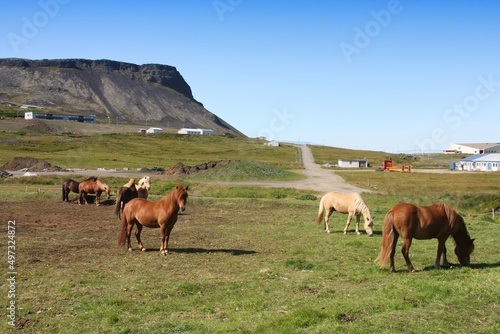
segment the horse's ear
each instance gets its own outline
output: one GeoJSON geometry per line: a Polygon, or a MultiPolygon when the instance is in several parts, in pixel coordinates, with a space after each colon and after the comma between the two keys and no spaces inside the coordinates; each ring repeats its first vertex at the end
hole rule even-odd
{"type": "Polygon", "coordinates": [[[474,239],[471,239],[471,242],[474,242],[475,241],[475,237],[474,239]]]}
{"type": "Polygon", "coordinates": [[[186,186],[185,189],[187,191],[189,187],[190,186],[186,186]]]}

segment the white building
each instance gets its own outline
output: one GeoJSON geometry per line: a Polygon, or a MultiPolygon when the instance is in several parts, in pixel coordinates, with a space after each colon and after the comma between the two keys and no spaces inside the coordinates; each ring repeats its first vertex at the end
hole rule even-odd
{"type": "Polygon", "coordinates": [[[162,133],[165,131],[161,128],[153,127],[151,127],[146,130],[146,133],[150,134],[155,133],[162,133]]]}
{"type": "Polygon", "coordinates": [[[278,141],[274,140],[270,141],[264,144],[264,145],[269,146],[277,147],[281,145],[280,144],[278,141]]]}
{"type": "Polygon", "coordinates": [[[500,143],[465,143],[463,144],[450,144],[448,148],[444,153],[451,154],[477,154],[496,153],[500,153],[500,143]]]}
{"type": "Polygon", "coordinates": [[[368,161],[365,159],[348,160],[338,159],[338,166],[344,168],[364,168],[368,167],[368,161]]]}
{"type": "Polygon", "coordinates": [[[478,154],[467,157],[460,160],[453,165],[452,163],[451,169],[459,170],[476,171],[500,171],[500,153],[489,153],[487,154],[478,154]]]}
{"type": "Polygon", "coordinates": [[[178,134],[200,135],[213,135],[214,133],[214,131],[210,129],[206,129],[196,128],[197,129],[191,128],[183,128],[178,131],[178,134]]]}

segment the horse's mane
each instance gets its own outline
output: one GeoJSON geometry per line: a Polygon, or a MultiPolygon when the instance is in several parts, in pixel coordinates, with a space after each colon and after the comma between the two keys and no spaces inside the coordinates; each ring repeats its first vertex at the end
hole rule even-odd
{"type": "Polygon", "coordinates": [[[369,214],[370,213],[368,207],[360,195],[356,193],[353,194],[355,208],[355,212],[365,213],[369,214]]]}
{"type": "Polygon", "coordinates": [[[132,187],[130,186],[135,185],[135,180],[134,178],[130,178],[130,180],[123,186],[126,187],[132,187]]]}
{"type": "Polygon", "coordinates": [[[454,226],[458,225],[457,230],[461,235],[466,236],[466,239],[469,240],[471,239],[469,234],[462,216],[454,209],[449,205],[445,203],[437,203],[437,205],[441,205],[443,208],[448,219],[450,223],[450,226],[454,226]]]}

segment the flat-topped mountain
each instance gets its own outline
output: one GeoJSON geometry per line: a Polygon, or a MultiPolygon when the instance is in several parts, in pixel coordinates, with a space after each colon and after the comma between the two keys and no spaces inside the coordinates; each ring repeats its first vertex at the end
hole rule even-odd
{"type": "Polygon", "coordinates": [[[122,122],[131,122],[176,128],[187,127],[213,129],[216,134],[229,133],[235,135],[244,135],[216,115],[205,109],[201,103],[195,100],[190,87],[176,68],[168,65],[152,64],[139,65],[109,60],[65,59],[35,60],[12,58],[0,59],[0,100],[21,104],[37,106],[63,112],[84,115],[96,115],[98,120],[110,120],[122,122]]]}

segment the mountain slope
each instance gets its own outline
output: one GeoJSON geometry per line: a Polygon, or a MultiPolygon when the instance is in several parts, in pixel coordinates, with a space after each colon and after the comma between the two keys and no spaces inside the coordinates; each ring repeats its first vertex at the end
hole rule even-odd
{"type": "Polygon", "coordinates": [[[244,135],[226,122],[204,108],[202,104],[194,99],[190,87],[174,66],[151,64],[140,65],[108,60],[63,59],[59,60],[33,60],[12,58],[0,59],[0,100],[8,101],[19,104],[27,104],[83,115],[96,114],[98,119],[154,124],[177,128],[183,127],[210,128],[218,134],[228,133],[238,135],[244,135]]]}

